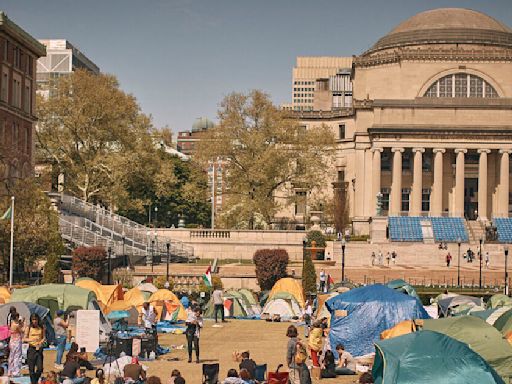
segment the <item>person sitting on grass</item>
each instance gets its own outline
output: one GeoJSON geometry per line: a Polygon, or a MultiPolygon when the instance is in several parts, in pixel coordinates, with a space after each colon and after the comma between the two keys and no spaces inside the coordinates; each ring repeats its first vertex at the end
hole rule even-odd
{"type": "Polygon", "coordinates": [[[228,373],[227,374],[227,378],[221,383],[224,384],[246,384],[243,379],[240,378],[236,369],[229,369],[228,373]]]}
{"type": "Polygon", "coordinates": [[[144,382],[146,379],[146,373],[141,365],[140,365],[137,357],[132,357],[132,362],[124,367],[123,371],[125,380],[140,383],[144,382]]]}
{"type": "Polygon", "coordinates": [[[62,377],[69,380],[74,384],[80,384],[84,382],[85,378],[81,375],[80,365],[78,361],[78,357],[76,355],[68,358],[61,373],[62,377]]]}
{"type": "Polygon", "coordinates": [[[334,378],[337,376],[336,373],[336,369],[335,358],[333,352],[330,350],[326,350],[323,356],[323,359],[321,367],[321,378],[334,378]]]}
{"type": "Polygon", "coordinates": [[[179,370],[175,369],[171,372],[171,376],[168,382],[168,384],[185,384],[185,379],[181,376],[181,372],[179,370]]]}
{"type": "Polygon", "coordinates": [[[341,344],[336,345],[336,350],[339,356],[338,364],[335,370],[337,375],[356,375],[356,361],[350,353],[346,351],[344,346],[341,344]]]}
{"type": "Polygon", "coordinates": [[[87,353],[83,348],[79,352],[79,347],[77,343],[76,342],[72,342],[69,350],[66,356],[66,362],[71,358],[76,358],[81,367],[87,368],[85,369],[90,370],[94,370],[94,368],[90,362],[88,361],[88,357],[87,353]]]}
{"type": "Polygon", "coordinates": [[[255,382],[251,377],[251,376],[248,370],[244,368],[241,368],[239,376],[240,376],[240,380],[241,378],[245,384],[254,384],[255,382]]]}
{"type": "Polygon", "coordinates": [[[255,379],[255,376],[256,364],[254,360],[250,358],[250,354],[249,351],[245,351],[241,353],[242,360],[239,365],[240,370],[245,369],[249,372],[250,376],[250,379],[255,379]]]}

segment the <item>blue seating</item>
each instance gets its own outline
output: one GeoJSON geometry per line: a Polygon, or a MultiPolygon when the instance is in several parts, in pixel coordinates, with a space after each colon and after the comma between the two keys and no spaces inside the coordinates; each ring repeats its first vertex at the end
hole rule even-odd
{"type": "Polygon", "coordinates": [[[420,222],[422,218],[418,216],[418,217],[411,216],[409,217],[400,217],[390,216],[388,219],[389,237],[391,241],[404,242],[414,242],[423,241],[423,236],[420,222]]]}
{"type": "Polygon", "coordinates": [[[434,237],[436,242],[456,242],[459,240],[462,242],[468,242],[469,238],[465,225],[464,219],[459,217],[430,217],[429,219],[431,220],[434,237]]]}
{"type": "Polygon", "coordinates": [[[498,240],[499,241],[503,243],[512,243],[512,218],[495,218],[494,217],[493,222],[497,228],[498,240]]]}

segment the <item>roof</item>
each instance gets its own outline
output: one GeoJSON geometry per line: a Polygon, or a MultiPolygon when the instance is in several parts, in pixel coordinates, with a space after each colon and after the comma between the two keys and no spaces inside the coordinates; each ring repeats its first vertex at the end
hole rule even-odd
{"type": "Polygon", "coordinates": [[[440,8],[419,13],[401,23],[390,32],[379,40],[370,50],[370,52],[388,48],[408,46],[412,45],[464,43],[512,47],[512,29],[504,24],[485,14],[474,10],[458,8],[440,8]]]}
{"type": "Polygon", "coordinates": [[[41,57],[46,55],[46,47],[15,23],[11,20],[8,17],[4,12],[0,12],[0,30],[5,31],[9,35],[16,39],[37,56],[41,57]]]}
{"type": "Polygon", "coordinates": [[[196,119],[192,126],[192,131],[200,131],[209,129],[214,127],[214,123],[207,118],[203,117],[201,117],[196,119]]]}

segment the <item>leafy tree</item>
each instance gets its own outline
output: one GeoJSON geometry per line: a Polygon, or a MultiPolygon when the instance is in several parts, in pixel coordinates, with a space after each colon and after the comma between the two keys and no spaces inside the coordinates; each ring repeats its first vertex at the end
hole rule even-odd
{"type": "Polygon", "coordinates": [[[224,192],[225,202],[222,207],[226,207],[219,219],[225,226],[255,228],[256,215],[261,215],[267,224],[271,222],[275,214],[281,207],[292,203],[294,198],[277,199],[277,194],[286,196],[286,191],[294,187],[305,188],[309,190],[323,186],[326,176],[335,154],[335,140],[333,132],[325,125],[306,129],[273,105],[268,95],[256,90],[246,94],[234,93],[227,96],[221,103],[218,114],[219,122],[218,126],[205,131],[198,145],[196,158],[206,170],[209,160],[221,158],[225,171],[224,178],[228,187],[224,192]]]}
{"type": "Polygon", "coordinates": [[[105,264],[107,257],[105,249],[99,245],[95,247],[79,247],[73,250],[72,261],[72,271],[75,278],[88,277],[101,282],[105,271],[105,264]]]}
{"type": "Polygon", "coordinates": [[[306,252],[304,258],[305,256],[304,263],[304,267],[302,273],[302,285],[305,295],[309,295],[313,294],[317,292],[316,277],[316,272],[315,267],[311,259],[310,254],[306,252]]]}
{"type": "Polygon", "coordinates": [[[46,263],[44,266],[43,278],[42,280],[43,284],[58,283],[60,282],[60,256],[54,253],[48,255],[46,263]]]}
{"type": "MultiPolygon", "coordinates": [[[[163,289],[165,288],[166,278],[165,276],[159,276],[154,280],[154,284],[157,288],[161,289],[163,289]]],[[[173,280],[171,278],[169,281],[169,290],[173,291],[175,285],[173,280]]]]}
{"type": "Polygon", "coordinates": [[[256,271],[256,276],[261,290],[263,291],[270,290],[279,279],[287,276],[287,269],[289,258],[287,251],[283,249],[262,249],[256,251],[253,257],[256,271]]]}
{"type": "Polygon", "coordinates": [[[317,247],[324,248],[326,245],[326,239],[322,232],[317,230],[312,230],[307,233],[307,246],[310,247],[312,246],[312,242],[315,241],[317,247]]]}

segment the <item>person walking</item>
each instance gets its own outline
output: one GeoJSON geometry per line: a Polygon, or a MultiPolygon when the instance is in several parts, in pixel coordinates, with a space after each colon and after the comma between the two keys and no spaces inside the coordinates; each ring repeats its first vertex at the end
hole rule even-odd
{"type": "Polygon", "coordinates": [[[46,341],[45,334],[45,327],[43,326],[39,315],[33,313],[30,317],[30,324],[25,330],[25,336],[23,341],[27,342],[29,346],[27,353],[27,364],[28,364],[30,380],[31,384],[37,384],[43,371],[43,348],[46,341]]]}
{"type": "Polygon", "coordinates": [[[311,322],[313,314],[312,301],[311,299],[307,299],[305,306],[303,310],[304,330],[304,338],[308,338],[310,330],[311,322]]]}
{"type": "Polygon", "coordinates": [[[451,264],[452,257],[449,251],[446,256],[446,266],[449,267],[450,267],[450,262],[451,264]]]}
{"type": "Polygon", "coordinates": [[[391,256],[393,264],[394,265],[396,265],[396,261],[397,253],[394,251],[392,251],[391,256]]]}
{"type": "Polygon", "coordinates": [[[7,373],[9,377],[15,377],[20,376],[20,372],[22,364],[22,350],[23,328],[23,323],[19,316],[17,312],[11,315],[9,329],[10,332],[9,349],[8,366],[7,373]]]}
{"type": "Polygon", "coordinates": [[[486,269],[489,269],[490,265],[490,256],[488,250],[485,255],[485,263],[486,269]]]}
{"type": "Polygon", "coordinates": [[[58,310],[56,313],[56,317],[53,322],[55,334],[57,351],[56,356],[55,364],[55,368],[60,370],[63,368],[62,364],[62,360],[64,353],[66,345],[67,337],[68,322],[65,320],[64,316],[65,312],[62,310],[58,310]]]}
{"type": "Polygon", "coordinates": [[[216,287],[212,294],[214,305],[214,309],[215,323],[219,322],[218,321],[218,313],[220,312],[221,316],[221,320],[222,322],[226,322],[225,320],[223,298],[223,292],[221,288],[217,287],[216,287]]]}
{"type": "Polygon", "coordinates": [[[389,251],[388,251],[386,255],[386,260],[388,268],[390,265],[391,255],[389,251]]]}
{"type": "Polygon", "coordinates": [[[378,258],[378,264],[381,265],[383,264],[383,256],[382,251],[379,251],[378,258]]]}
{"type": "Polygon", "coordinates": [[[296,356],[297,354],[297,343],[299,342],[297,329],[294,325],[290,325],[287,330],[286,335],[289,339],[287,345],[286,361],[290,372],[290,376],[289,376],[291,384],[301,384],[301,376],[302,366],[306,363],[298,364],[296,356]]]}
{"type": "Polygon", "coordinates": [[[372,251],[371,258],[371,266],[374,266],[375,264],[376,256],[374,251],[372,251]]]}
{"type": "Polygon", "coordinates": [[[326,274],[324,269],[322,269],[319,276],[320,282],[319,290],[322,294],[324,292],[326,281],[326,274]]]}
{"type": "Polygon", "coordinates": [[[196,363],[200,364],[200,358],[199,360],[200,352],[199,345],[200,331],[203,326],[202,312],[198,305],[190,310],[186,322],[186,330],[185,332],[187,340],[188,356],[188,363],[192,363],[192,349],[196,350],[195,351],[196,359],[196,363]]]}
{"type": "Polygon", "coordinates": [[[308,344],[311,354],[311,359],[314,367],[320,367],[319,358],[319,353],[322,349],[323,344],[322,340],[323,332],[322,324],[321,320],[316,320],[313,324],[308,340],[308,344]]]}

